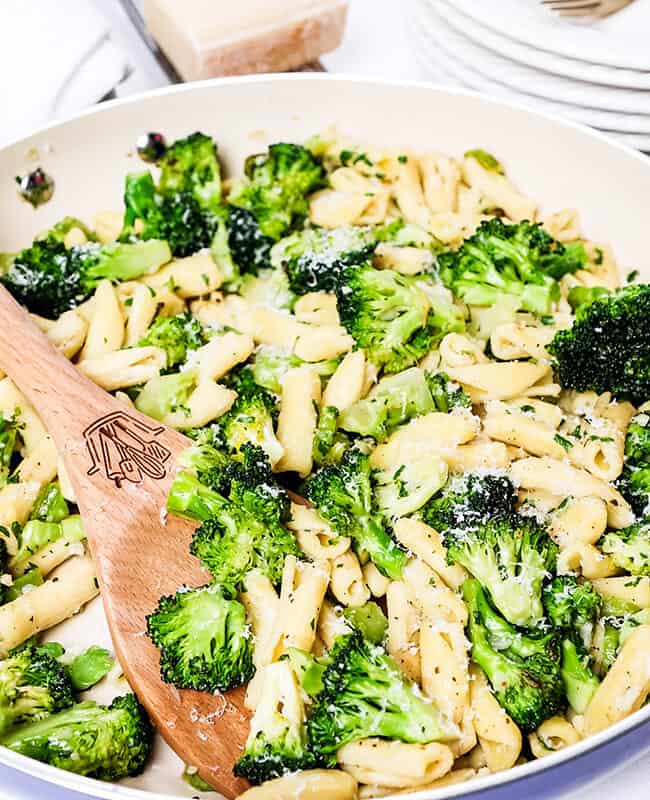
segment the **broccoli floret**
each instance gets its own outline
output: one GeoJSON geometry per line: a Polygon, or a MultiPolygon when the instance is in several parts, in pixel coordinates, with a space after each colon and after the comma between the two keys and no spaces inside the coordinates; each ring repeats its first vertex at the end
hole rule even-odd
{"type": "Polygon", "coordinates": [[[625,443],[625,457],[623,470],[616,483],[618,489],[629,502],[638,516],[650,515],[650,417],[648,413],[642,412],[633,417],[628,428],[625,443]]]}
{"type": "Polygon", "coordinates": [[[263,234],[255,217],[250,211],[234,206],[226,206],[219,216],[216,231],[211,244],[211,254],[226,282],[230,286],[234,286],[236,279],[243,275],[258,275],[260,271],[271,267],[271,250],[274,240],[263,234]]]}
{"type": "MultiPolygon", "coordinates": [[[[282,392],[281,380],[287,370],[302,366],[308,363],[293,354],[283,351],[271,346],[260,346],[254,355],[250,366],[254,381],[260,386],[278,395],[282,392]]],[[[339,363],[338,357],[323,361],[309,363],[310,368],[314,370],[322,377],[329,377],[334,373],[339,363]]]]}
{"type": "Polygon", "coordinates": [[[350,606],[344,610],[344,617],[354,629],[359,630],[364,639],[372,644],[379,644],[384,640],[388,627],[388,620],[380,606],[375,601],[369,601],[361,606],[350,606]]]}
{"type": "Polygon", "coordinates": [[[523,633],[508,623],[491,607],[479,581],[470,578],[463,583],[462,592],[469,611],[468,635],[472,646],[471,657],[485,673],[499,703],[524,733],[535,730],[542,722],[557,713],[564,704],[564,687],[560,672],[559,643],[555,633],[534,636],[523,633]]]}
{"type": "Polygon", "coordinates": [[[616,566],[634,575],[650,575],[650,517],[621,530],[607,532],[601,539],[598,544],[601,550],[612,557],[616,566]]]}
{"type": "MultiPolygon", "coordinates": [[[[204,523],[195,531],[190,550],[211,573],[215,581],[225,586],[235,588],[241,586],[247,572],[258,567],[276,586],[280,583],[285,556],[292,554],[299,556],[300,552],[295,537],[284,525],[289,516],[290,502],[286,491],[279,486],[272,476],[268,460],[261,448],[246,444],[241,447],[243,462],[228,460],[224,466],[222,454],[214,454],[213,466],[198,471],[198,477],[185,469],[179,472],[172,485],[167,504],[168,510],[172,513],[198,520],[204,523]]],[[[200,460],[209,463],[209,448],[202,446],[200,460]]]]}
{"type": "Polygon", "coordinates": [[[0,488],[6,485],[12,468],[13,462],[21,443],[20,434],[21,424],[18,413],[15,413],[11,416],[6,416],[0,411],[0,488]]]}
{"type": "Polygon", "coordinates": [[[221,204],[221,177],[216,145],[210,137],[198,132],[172,143],[159,161],[161,172],[157,188],[150,172],[127,175],[124,196],[125,206],[124,225],[121,238],[126,239],[135,235],[143,239],[163,239],[168,241],[174,256],[186,256],[210,245],[217,228],[221,204]],[[136,220],[140,221],[141,229],[137,227],[136,220]]]}
{"type": "Polygon", "coordinates": [[[359,631],[338,637],[329,655],[329,660],[322,677],[322,688],[315,698],[312,714],[308,722],[309,737],[314,750],[327,765],[335,766],[337,750],[349,742],[372,736],[379,736],[411,743],[425,743],[453,739],[459,734],[456,726],[442,714],[432,702],[423,696],[381,647],[366,642],[359,631]]]}
{"type": "Polygon", "coordinates": [[[149,328],[144,337],[139,341],[139,346],[154,346],[163,349],[166,354],[166,369],[169,370],[185,361],[189,352],[197,349],[207,342],[207,336],[200,321],[187,312],[171,316],[159,316],[149,328]]]}
{"type": "Polygon", "coordinates": [[[214,436],[225,445],[234,458],[239,458],[242,446],[248,443],[259,446],[267,456],[273,467],[280,459],[285,451],[275,435],[274,426],[277,415],[277,404],[274,396],[256,383],[250,367],[242,367],[229,375],[226,384],[237,392],[237,398],[232,407],[213,424],[214,436]]]}
{"type": "Polygon", "coordinates": [[[613,293],[601,296],[588,305],[579,308],[573,325],[568,329],[557,332],[547,348],[554,358],[554,364],[560,384],[564,387],[580,391],[611,392],[617,399],[628,400],[637,405],[645,401],[650,395],[650,284],[624,286],[613,293]]]}
{"type": "MultiPolygon", "coordinates": [[[[170,413],[183,411],[189,419],[189,410],[187,404],[191,395],[198,383],[198,371],[194,369],[188,369],[180,372],[154,376],[146,383],[136,397],[134,403],[135,407],[143,413],[157,420],[164,420],[170,413]]],[[[182,418],[176,427],[182,428],[190,426],[184,426],[182,418]]]]}
{"type": "Polygon", "coordinates": [[[336,290],[338,310],[342,324],[353,337],[359,347],[365,350],[370,360],[387,372],[395,373],[414,365],[422,358],[448,333],[464,330],[464,318],[457,307],[440,299],[430,297],[423,287],[422,278],[405,276],[390,270],[382,270],[362,265],[343,268],[336,290]]]}
{"type": "Polygon", "coordinates": [[[475,527],[448,529],[444,538],[449,561],[463,565],[481,584],[488,592],[497,609],[513,624],[530,627],[538,624],[543,619],[542,585],[547,573],[554,568],[557,555],[557,548],[544,529],[531,518],[513,514],[488,519],[475,527]]]}
{"type": "Polygon", "coordinates": [[[428,502],[421,512],[425,522],[442,534],[448,530],[471,528],[490,518],[510,514],[514,512],[517,495],[514,485],[505,474],[482,472],[468,472],[451,477],[441,493],[428,502]]]}
{"type": "Polygon", "coordinates": [[[27,645],[0,662],[0,734],[4,734],[10,727],[19,723],[36,720],[73,705],[72,687],[63,666],[43,648],[27,645]]]}
{"type": "Polygon", "coordinates": [[[276,241],[304,220],[308,211],[307,195],[322,184],[323,168],[310,152],[298,144],[278,143],[270,146],[267,153],[248,157],[245,164],[246,181],[239,182],[233,189],[228,198],[229,203],[252,213],[263,235],[276,241]]]}
{"type": "Polygon", "coordinates": [[[310,769],[317,765],[317,758],[311,750],[308,742],[304,708],[298,684],[289,662],[281,661],[265,667],[260,701],[251,720],[251,728],[242,757],[235,763],[234,774],[256,784],[299,770],[310,769]]]}
{"type": "Polygon", "coordinates": [[[338,465],[325,465],[306,480],[303,489],[305,495],[332,526],[339,535],[352,537],[359,552],[368,555],[382,573],[395,580],[399,579],[407,556],[398,546],[391,536],[377,508],[373,494],[369,456],[354,448],[347,451],[338,465]]]}
{"type": "Polygon", "coordinates": [[[510,295],[517,298],[520,309],[540,315],[549,314],[553,302],[560,299],[559,279],[564,275],[581,269],[586,264],[586,254],[582,245],[565,245],[555,240],[540,225],[524,221],[511,225],[494,218],[481,223],[474,235],[464,241],[458,250],[442,253],[438,257],[441,278],[457,297],[470,305],[491,306],[503,295],[510,295]]]}
{"type": "Polygon", "coordinates": [[[365,436],[371,436],[380,442],[385,440],[395,428],[413,418],[434,411],[435,407],[423,370],[413,367],[397,374],[385,377],[370,391],[367,397],[351,405],[340,415],[339,426],[345,430],[365,436]]]}
{"type": "Polygon", "coordinates": [[[573,576],[556,576],[543,590],[543,601],[546,612],[553,626],[562,638],[561,674],[569,704],[576,713],[584,713],[599,685],[599,680],[591,669],[589,653],[594,627],[602,608],[602,599],[589,581],[579,581],[573,576]]]}
{"type": "Polygon", "coordinates": [[[223,692],[248,682],[254,673],[252,657],[252,637],[247,624],[245,607],[236,600],[227,598],[219,585],[213,585],[195,589],[184,589],[174,595],[161,598],[157,609],[147,617],[147,629],[149,637],[160,651],[160,667],[163,680],[178,687],[213,692],[223,692]]]}
{"type": "Polygon", "coordinates": [[[320,410],[312,448],[312,455],[314,463],[318,466],[326,464],[338,464],[350,445],[350,440],[346,435],[338,431],[339,410],[333,406],[326,406],[320,410]]]}
{"type": "Polygon", "coordinates": [[[456,408],[466,408],[471,409],[472,405],[472,400],[459,384],[453,383],[445,372],[438,373],[426,373],[426,379],[427,385],[431,394],[435,408],[438,412],[447,413],[456,408]]]}
{"type": "Polygon", "coordinates": [[[82,303],[92,292],[101,280],[123,281],[132,280],[157,269],[172,258],[168,242],[155,239],[146,242],[101,244],[92,242],[67,249],[61,240],[52,235],[44,239],[34,241],[32,246],[20,252],[15,258],[8,272],[0,280],[16,299],[34,313],[50,318],[56,318],[65,311],[82,303]]]}
{"type": "Polygon", "coordinates": [[[151,752],[153,736],[152,729],[146,714],[133,694],[116,698],[109,706],[99,705],[91,701],[81,703],[40,720],[15,727],[0,738],[0,744],[13,751],[71,772],[108,781],[114,781],[141,773],[151,752]]]}
{"type": "Polygon", "coordinates": [[[610,294],[610,290],[601,286],[585,287],[587,286],[574,286],[569,291],[567,299],[574,312],[583,307],[589,305],[599,298],[610,294]]]}

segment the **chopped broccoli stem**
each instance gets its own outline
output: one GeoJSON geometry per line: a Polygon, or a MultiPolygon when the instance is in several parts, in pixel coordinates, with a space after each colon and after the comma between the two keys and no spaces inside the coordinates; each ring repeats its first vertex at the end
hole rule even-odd
{"type": "Polygon", "coordinates": [[[634,575],[650,575],[650,517],[621,530],[610,531],[604,535],[598,544],[601,550],[612,557],[616,566],[634,575]]]}
{"type": "Polygon", "coordinates": [[[569,704],[574,711],[579,714],[584,714],[600,683],[598,677],[594,674],[589,666],[589,658],[587,654],[581,654],[577,645],[569,639],[562,639],[562,653],[561,674],[569,704]]]}
{"type": "Polygon", "coordinates": [[[52,482],[44,486],[38,494],[30,515],[30,519],[51,523],[58,523],[70,515],[69,506],[62,494],[60,486],[58,482],[52,482]]]}
{"type": "Polygon", "coordinates": [[[59,711],[43,719],[14,727],[0,737],[0,745],[16,752],[71,772],[108,781],[115,781],[125,777],[134,776],[142,772],[151,751],[153,734],[148,718],[133,694],[115,698],[109,707],[91,702],[79,703],[66,710],[59,711]]]}
{"type": "Polygon", "coordinates": [[[9,478],[14,460],[20,445],[20,434],[21,424],[19,419],[19,415],[16,411],[12,416],[6,416],[0,411],[0,488],[5,486],[9,478]]]}
{"type": "Polygon", "coordinates": [[[221,586],[212,585],[196,589],[183,589],[175,595],[161,598],[157,609],[147,617],[148,635],[160,651],[161,676],[163,680],[178,687],[212,692],[225,691],[246,683],[254,673],[252,658],[253,645],[244,607],[241,603],[226,596],[221,586]]]}
{"type": "Polygon", "coordinates": [[[360,631],[364,639],[373,644],[379,644],[384,640],[388,627],[388,621],[380,606],[375,601],[369,601],[361,606],[352,606],[345,609],[344,616],[353,628],[360,631]]]}

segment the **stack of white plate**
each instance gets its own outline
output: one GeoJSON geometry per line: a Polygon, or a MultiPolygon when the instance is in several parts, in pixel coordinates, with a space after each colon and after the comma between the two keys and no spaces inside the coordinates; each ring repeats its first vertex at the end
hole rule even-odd
{"type": "Polygon", "coordinates": [[[637,0],[620,12],[605,19],[580,25],[561,18],[543,6],[540,0],[410,0],[410,28],[417,56],[427,77],[519,101],[597,128],[640,150],[650,151],[650,0],[637,0]]]}

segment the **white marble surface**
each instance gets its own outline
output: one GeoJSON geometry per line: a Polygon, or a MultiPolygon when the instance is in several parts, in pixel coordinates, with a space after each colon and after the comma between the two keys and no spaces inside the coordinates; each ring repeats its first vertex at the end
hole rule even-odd
{"type": "MultiPolygon", "coordinates": [[[[351,72],[381,77],[419,80],[424,77],[416,61],[408,39],[404,22],[404,0],[351,0],[351,5],[346,40],[337,51],[321,59],[329,72],[351,72]]],[[[650,755],[617,770],[614,764],[609,776],[585,789],[567,794],[561,784],[553,779],[553,773],[548,776],[550,796],[559,800],[645,800],[649,797],[650,755]]],[[[167,83],[165,76],[131,28],[117,0],[92,0],[112,22],[115,40],[129,53],[134,70],[131,76],[117,91],[119,96],[163,86],[167,83]]],[[[79,795],[47,785],[0,766],[0,800],[75,800],[79,795]]],[[[515,784],[507,796],[514,800],[526,795],[526,790],[515,784]]]]}

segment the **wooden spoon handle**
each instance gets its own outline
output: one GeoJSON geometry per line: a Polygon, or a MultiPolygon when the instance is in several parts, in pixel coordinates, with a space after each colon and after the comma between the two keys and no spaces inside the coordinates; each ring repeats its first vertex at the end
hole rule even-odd
{"type": "Polygon", "coordinates": [[[118,408],[118,402],[80,373],[56,348],[5,288],[0,286],[0,367],[14,382],[30,403],[34,406],[60,451],[73,439],[80,439],[84,429],[102,413],[106,413],[112,403],[118,408]]]}

